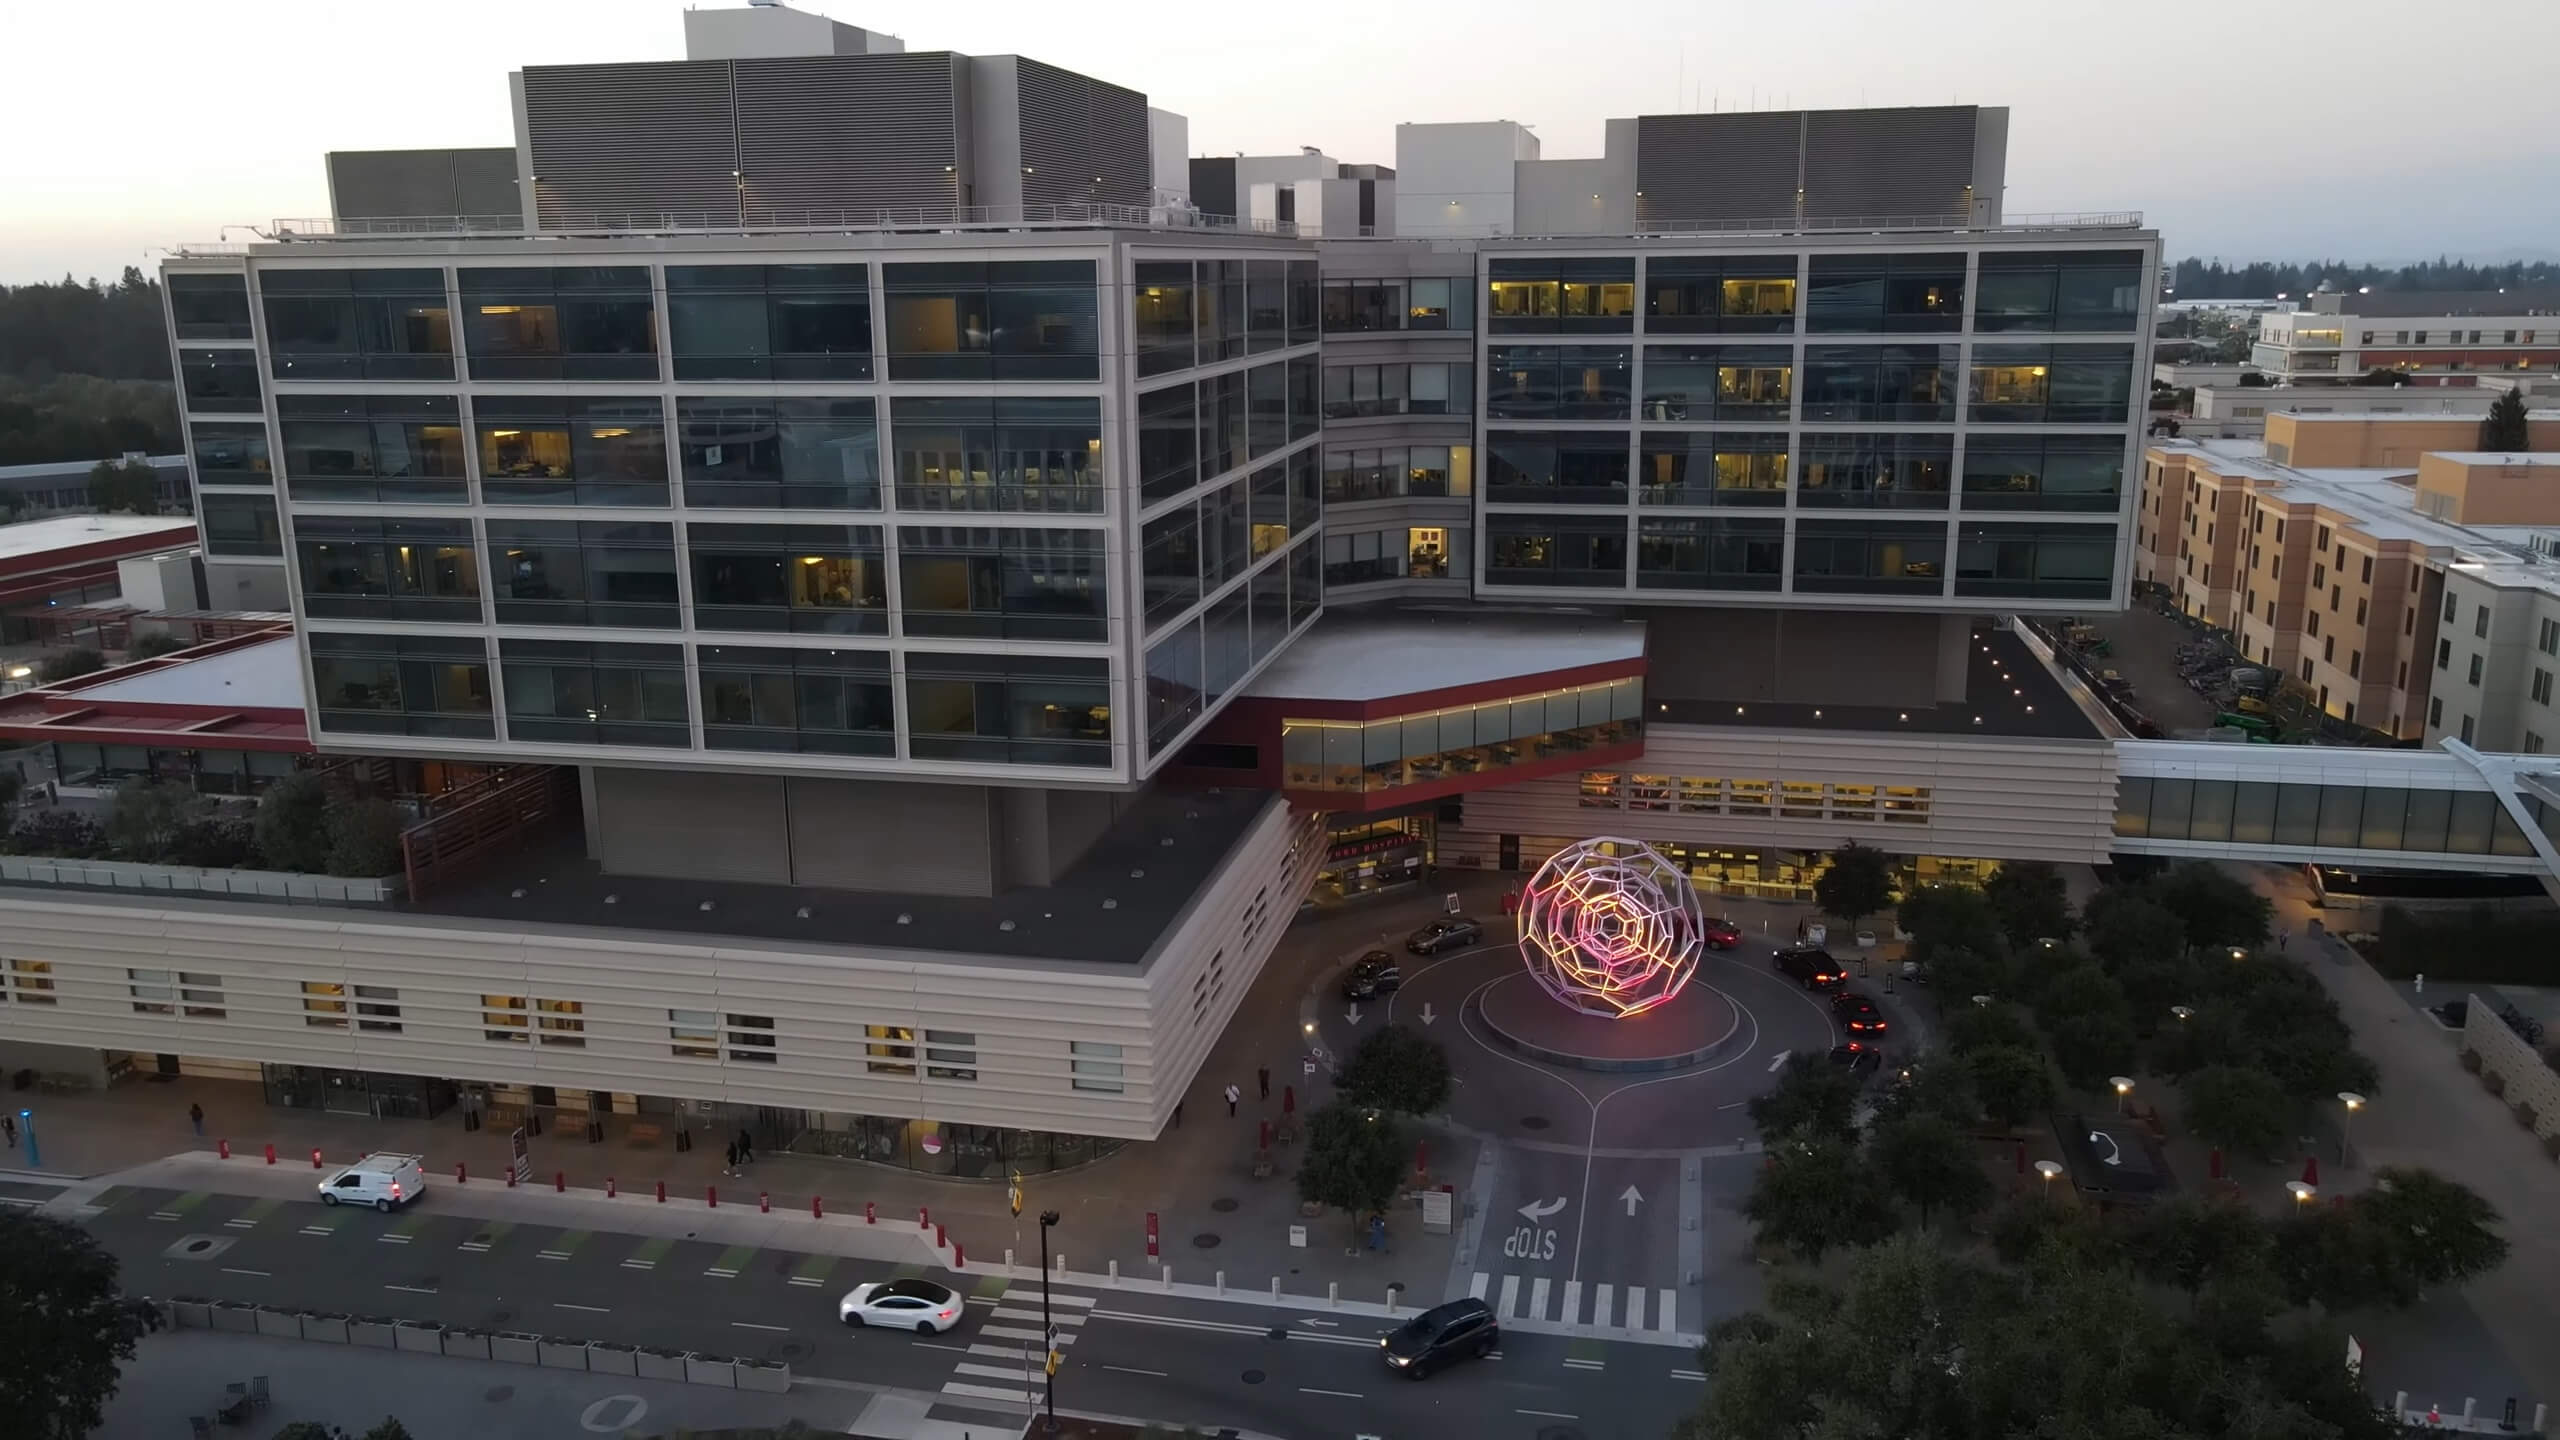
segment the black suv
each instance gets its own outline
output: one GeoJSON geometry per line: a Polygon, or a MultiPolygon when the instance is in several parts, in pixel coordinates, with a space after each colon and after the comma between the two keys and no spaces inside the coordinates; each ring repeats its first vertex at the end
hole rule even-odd
{"type": "Polygon", "coordinates": [[[1847,975],[1841,965],[1820,947],[1798,945],[1776,951],[1773,962],[1777,972],[1797,980],[1810,990],[1836,990],[1846,985],[1847,975]]]}
{"type": "Polygon", "coordinates": [[[1416,955],[1435,955],[1444,950],[1457,948],[1478,943],[1484,936],[1483,927],[1475,921],[1462,917],[1452,917],[1432,921],[1411,933],[1406,942],[1406,949],[1416,955]]]}
{"type": "Polygon", "coordinates": [[[1829,1053],[1829,1058],[1834,1065],[1842,1068],[1862,1084],[1880,1070],[1884,1057],[1882,1051],[1870,1044],[1853,1041],[1848,1043],[1834,1046],[1829,1053]]]}
{"type": "Polygon", "coordinates": [[[1424,1311],[1379,1341],[1387,1367],[1415,1381],[1457,1358],[1483,1358],[1499,1345],[1499,1327],[1489,1306],[1479,1298],[1462,1298],[1424,1311]]]}
{"type": "Polygon", "coordinates": [[[1354,1001],[1368,1000],[1400,989],[1401,973],[1389,951],[1371,950],[1359,958],[1345,975],[1341,987],[1344,998],[1354,1001]]]}
{"type": "Polygon", "coordinates": [[[1850,992],[1840,992],[1831,997],[1833,1014],[1851,1034],[1872,1041],[1881,1038],[1889,1028],[1886,1018],[1867,996],[1850,992]]]}

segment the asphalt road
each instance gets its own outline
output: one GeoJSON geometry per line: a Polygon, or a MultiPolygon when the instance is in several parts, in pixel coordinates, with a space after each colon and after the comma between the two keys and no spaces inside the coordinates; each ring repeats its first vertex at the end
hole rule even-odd
{"type": "MultiPolygon", "coordinates": [[[[845,1330],[834,1319],[835,1298],[856,1282],[914,1272],[874,1262],[641,1235],[492,1222],[436,1212],[436,1190],[395,1214],[198,1191],[114,1187],[88,1225],[123,1264],[128,1289],[786,1360],[797,1377],[931,1391],[981,1411],[1018,1414],[1038,1393],[1039,1286],[992,1277],[940,1276],[970,1295],[967,1320],[941,1337],[845,1330]]],[[[1685,1348],[1508,1331],[1496,1357],[1413,1383],[1389,1374],[1375,1354],[1386,1321],[1374,1317],[1061,1285],[1051,1306],[1068,1360],[1058,1380],[1065,1408],[1248,1429],[1292,1438],[1478,1436],[1535,1440],[1662,1435],[1699,1397],[1694,1355],[1685,1348]]]]}

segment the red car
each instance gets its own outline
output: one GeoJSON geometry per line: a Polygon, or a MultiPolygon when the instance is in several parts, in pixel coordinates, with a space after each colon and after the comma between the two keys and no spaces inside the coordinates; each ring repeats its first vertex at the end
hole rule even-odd
{"type": "Polygon", "coordinates": [[[1742,933],[1739,926],[1729,919],[1721,917],[1708,917],[1703,921],[1702,932],[1705,943],[1711,949],[1730,950],[1740,943],[1742,933]]]}

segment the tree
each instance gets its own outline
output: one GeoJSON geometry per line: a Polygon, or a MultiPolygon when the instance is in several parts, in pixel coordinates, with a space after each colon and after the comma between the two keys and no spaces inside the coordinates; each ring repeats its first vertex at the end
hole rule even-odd
{"type": "Polygon", "coordinates": [[[134,780],[117,787],[105,824],[106,837],[117,858],[154,864],[166,859],[175,839],[185,827],[203,821],[213,808],[211,801],[179,783],[168,781],[134,780]]]}
{"type": "Polygon", "coordinates": [[[255,847],[264,864],[275,870],[317,874],[326,871],[330,850],[328,826],[329,797],[325,781],[313,771],[298,771],[276,781],[262,794],[253,824],[255,847]]]}
{"type": "Polygon", "coordinates": [[[370,795],[342,797],[330,806],[326,822],[327,840],[326,872],[336,877],[372,877],[386,875],[402,867],[400,836],[403,827],[399,811],[386,799],[370,795]]]}
{"type": "Polygon", "coordinates": [[[1900,1069],[1876,1108],[1878,1116],[1889,1120],[1918,1114],[1940,1117],[1961,1129],[1969,1129],[1981,1116],[1981,1105],[1973,1080],[1961,1057],[1930,1054],[1900,1069]]]}
{"type": "Polygon", "coordinates": [[[2205,861],[2181,862],[2149,884],[2154,901],[2180,918],[2191,945],[2200,948],[2258,946],[2269,937],[2272,903],[2243,882],[2205,861]]]}
{"type": "Polygon", "coordinates": [[[1357,1103],[1411,1115],[1424,1115],[1446,1107],[1452,1088],[1450,1061],[1443,1047],[1414,1028],[1398,1024],[1386,1026],[1363,1039],[1345,1065],[1338,1083],[1341,1095],[1357,1103]]]}
{"type": "Polygon", "coordinates": [[[1762,1242],[1783,1246],[1810,1264],[1834,1248],[1857,1248],[1880,1241],[1897,1229],[1896,1217],[1886,1196],[1862,1165],[1849,1141],[1804,1131],[1770,1148],[1744,1209],[1762,1242]]]}
{"type": "Polygon", "coordinates": [[[2044,862],[2014,861],[2006,863],[1983,884],[1983,893],[2011,944],[2024,949],[2042,938],[2068,937],[2074,925],[2064,880],[2054,866],[2044,862]]]}
{"type": "Polygon", "coordinates": [[[2138,964],[2179,958],[2187,949],[2185,926],[2178,916],[2156,902],[2147,887],[2118,885],[2101,889],[2084,908],[2079,925],[2084,945],[2113,974],[2138,964]]]}
{"type": "Polygon", "coordinates": [[[2238,388],[2269,388],[2273,382],[2262,372],[2251,370],[2240,375],[2237,382],[2238,388]]]}
{"type": "Polygon", "coordinates": [[[107,854],[107,843],[102,829],[87,817],[71,810],[43,809],[18,817],[0,846],[6,853],[72,858],[99,858],[107,854]]]}
{"type": "Polygon", "coordinates": [[[1766,1144],[1796,1133],[1854,1141],[1857,1132],[1854,1114],[1860,1084],[1846,1067],[1834,1064],[1826,1054],[1801,1053],[1788,1056],[1776,1087],[1750,1101],[1748,1113],[1766,1144]]]}
{"type": "Polygon", "coordinates": [[[126,657],[129,662],[153,658],[189,648],[191,642],[168,632],[163,631],[143,634],[135,637],[126,648],[126,657]]]}
{"type": "Polygon", "coordinates": [[[2480,425],[2479,448],[2484,451],[2517,452],[2531,449],[2526,408],[2519,390],[2509,389],[2495,401],[2480,425]]]}
{"type": "Polygon", "coordinates": [[[387,1416],[364,1433],[359,1440],[413,1440],[411,1433],[396,1417],[387,1416]]]}
{"type": "Polygon", "coordinates": [[[2178,1197],[2149,1208],[2136,1219],[2127,1252],[2138,1272],[2150,1280],[2182,1290],[2193,1300],[2208,1282],[2224,1275],[2256,1270],[2266,1265],[2273,1251],[2273,1234],[2265,1221],[2242,1204],[2178,1197]]]}
{"type": "Polygon", "coordinates": [[[2030,1119],[2049,1110],[2055,1097],[2051,1070],[2041,1051],[2029,1045],[1999,1044],[1979,1047],[1964,1053],[1960,1060],[1984,1114],[2003,1130],[2015,1130],[2030,1119]]]}
{"type": "Polygon", "coordinates": [[[0,1213],[0,1434],[31,1440],[83,1440],[102,1423],[104,1404],[118,1391],[120,1363],[132,1358],[137,1340],[154,1323],[150,1312],[118,1295],[118,1264],[84,1228],[21,1211],[0,1213]]]}
{"type": "Polygon", "coordinates": [[[157,514],[159,509],[159,479],[157,470],[145,459],[131,459],[122,461],[99,461],[91,470],[88,482],[89,499],[92,506],[101,512],[124,511],[142,515],[157,514]]]}
{"type": "Polygon", "coordinates": [[[1866,917],[1884,911],[1892,902],[1892,879],[1890,858],[1881,850],[1851,842],[1831,852],[1829,866],[1815,883],[1815,899],[1824,911],[1848,922],[1853,928],[1866,917]]]}
{"type": "Polygon", "coordinates": [[[40,684],[52,684],[97,672],[107,668],[103,655],[95,649],[83,647],[50,656],[38,663],[37,678],[40,684]]]}
{"type": "Polygon", "coordinates": [[[1300,1199],[1345,1210],[1356,1226],[1364,1214],[1383,1210],[1393,1200],[1409,1157],[1397,1122],[1386,1112],[1337,1099],[1309,1115],[1307,1141],[1296,1183],[1300,1199]]]}
{"type": "Polygon", "coordinates": [[[1922,1225],[1928,1225],[1933,1212],[1965,1216],[1980,1210],[1992,1200],[1992,1187],[1971,1141],[1949,1118],[1926,1113],[1905,1115],[1878,1126],[1871,1142],[1872,1157],[1890,1192],[1917,1208],[1922,1225]]]}
{"type": "Polygon", "coordinates": [[[2274,1228],[2274,1266],[2295,1304],[2315,1304],[2332,1315],[2365,1308],[2407,1306],[2417,1299],[2417,1284],[2393,1260],[2389,1233],[2365,1222],[2353,1207],[2314,1205],[2299,1208],[2274,1228]]]}
{"type": "Polygon", "coordinates": [[[2377,366],[2368,369],[2347,383],[2354,386],[2381,388],[2401,388],[2409,383],[2408,373],[2396,368],[2377,366]]]}
{"type": "Polygon", "coordinates": [[[2272,1153],[2290,1131],[2294,1107],[2279,1084],[2262,1070],[2229,1065],[2212,1065],[2189,1074],[2181,1084],[2184,1117],[2188,1128],[2200,1137],[2234,1155],[2266,1155],[2272,1153]]]}
{"type": "Polygon", "coordinates": [[[1986,1005],[1967,1005],[1952,1007],[1942,1020],[1946,1047],[1959,1055],[1985,1046],[2010,1045],[2033,1049],[2037,1044],[2036,1034],[2019,1007],[2005,1002],[1996,1001],[1986,1005]]]}
{"type": "Polygon", "coordinates": [[[2510,1244],[2492,1228],[2501,1221],[2496,1208],[2469,1188],[2424,1169],[2387,1167],[2376,1172],[2372,1188],[2350,1200],[2350,1210],[2385,1236],[2400,1270],[2422,1287],[2457,1284],[2496,1268],[2507,1256],[2510,1244]]]}
{"type": "Polygon", "coordinates": [[[0,829],[4,829],[8,811],[24,790],[25,781],[18,771],[13,768],[0,771],[0,829]]]}
{"type": "Polygon", "coordinates": [[[1932,967],[1941,965],[1944,951],[1961,949],[1996,958],[2005,956],[2005,940],[1997,914],[1979,890],[1953,885],[1922,885],[1903,898],[1897,908],[1900,927],[1913,936],[1912,956],[1932,967]]]}

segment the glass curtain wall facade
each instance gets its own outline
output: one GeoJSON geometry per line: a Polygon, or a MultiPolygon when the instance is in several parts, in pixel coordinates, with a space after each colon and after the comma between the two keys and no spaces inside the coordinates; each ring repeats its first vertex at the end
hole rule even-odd
{"type": "MultiPolygon", "coordinates": [[[[1694,594],[1700,602],[1947,605],[1979,598],[2018,608],[2066,609],[2115,594],[2136,424],[2136,369],[2156,253],[2149,240],[1970,246],[1940,234],[1817,248],[1731,246],[1729,254],[1675,253],[1674,240],[1612,254],[1605,242],[1571,255],[1512,255],[1496,241],[1481,261],[1477,516],[1485,590],[1588,600],[1594,591],[1694,594]]],[[[1349,406],[1389,391],[1353,371],[1328,396],[1349,406]]]]}

